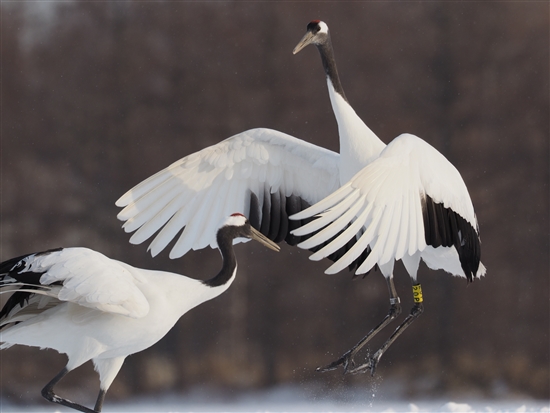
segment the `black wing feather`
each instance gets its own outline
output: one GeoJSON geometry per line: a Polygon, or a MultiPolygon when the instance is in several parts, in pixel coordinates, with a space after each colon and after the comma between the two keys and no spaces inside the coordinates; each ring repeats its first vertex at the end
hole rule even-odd
{"type": "MultiPolygon", "coordinates": [[[[41,252],[22,255],[5,261],[0,264],[0,288],[8,286],[17,283],[25,283],[24,289],[29,290],[37,289],[41,284],[40,279],[44,271],[41,272],[30,269],[26,269],[27,263],[30,259],[35,257],[49,254],[53,252],[57,252],[62,250],[62,248],[56,248],[41,252]]],[[[24,307],[34,293],[26,291],[16,291],[8,299],[0,311],[0,320],[7,316],[15,306],[24,307]]]]}
{"type": "MultiPolygon", "coordinates": [[[[302,220],[290,220],[288,217],[309,207],[310,204],[298,196],[292,195],[287,197],[280,191],[270,194],[268,187],[264,191],[264,201],[262,207],[260,208],[258,196],[251,191],[249,204],[250,208],[249,221],[253,227],[272,240],[278,243],[284,241],[293,246],[307,239],[316,233],[299,236],[291,235],[291,231],[304,225],[316,218],[309,218],[302,220]]],[[[357,237],[353,237],[346,245],[326,258],[334,262],[343,256],[357,241],[357,237]]],[[[349,270],[353,271],[360,266],[370,253],[370,248],[367,248],[356,260],[349,265],[349,270]]],[[[310,252],[315,252],[322,248],[341,234],[340,232],[324,243],[311,249],[310,252]]]]}
{"type": "Polygon", "coordinates": [[[436,248],[441,246],[446,247],[454,246],[458,253],[461,266],[467,278],[468,282],[472,282],[476,275],[479,268],[481,247],[480,246],[480,240],[477,228],[475,228],[464,218],[450,208],[445,208],[443,204],[434,202],[432,198],[425,194],[422,199],[423,220],[424,224],[426,244],[436,248]]]}

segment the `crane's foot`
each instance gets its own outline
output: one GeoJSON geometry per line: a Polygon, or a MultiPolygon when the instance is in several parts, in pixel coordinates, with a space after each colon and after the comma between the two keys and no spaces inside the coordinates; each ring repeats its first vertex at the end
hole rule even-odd
{"type": "Polygon", "coordinates": [[[370,372],[371,376],[374,376],[376,368],[381,357],[383,353],[380,349],[371,357],[369,357],[367,362],[348,371],[351,374],[359,374],[363,373],[370,372]]]}
{"type": "Polygon", "coordinates": [[[55,403],[71,408],[84,413],[97,413],[102,410],[93,410],[86,407],[77,403],[71,401],[67,399],[61,398],[51,391],[42,391],[42,396],[49,401],[55,403]]]}
{"type": "MultiPolygon", "coordinates": [[[[364,365],[355,368],[354,356],[380,331],[393,320],[400,315],[401,311],[400,301],[395,289],[393,282],[393,277],[389,277],[387,280],[390,293],[390,308],[385,318],[353,347],[345,353],[337,360],[323,367],[318,367],[315,371],[324,372],[335,370],[338,366],[342,365],[345,374],[350,373],[360,373],[362,368],[366,369],[365,365],[370,365],[370,361],[364,365]]],[[[377,363],[385,350],[380,349],[375,355],[376,359],[371,370],[371,374],[373,374],[377,363]]]]}
{"type": "Polygon", "coordinates": [[[394,332],[374,355],[369,358],[367,362],[350,370],[349,373],[354,374],[364,373],[370,370],[371,376],[373,376],[380,359],[382,356],[391,345],[403,332],[412,322],[422,314],[423,310],[423,305],[421,301],[415,303],[410,313],[403,322],[397,328],[394,332]]]}
{"type": "MultiPolygon", "coordinates": [[[[54,386],[67,374],[68,374],[69,370],[65,367],[42,389],[41,393],[43,397],[47,400],[73,409],[85,413],[99,413],[101,410],[101,405],[99,405],[99,409],[93,410],[86,407],[77,403],[71,401],[58,396],[53,391],[54,386]]],[[[104,392],[99,394],[104,397],[104,392]]]]}
{"type": "Polygon", "coordinates": [[[354,354],[352,350],[349,350],[340,357],[340,358],[325,366],[316,368],[316,371],[321,372],[326,372],[334,370],[338,368],[338,366],[342,365],[344,370],[344,374],[348,373],[348,369],[350,366],[353,367],[356,365],[353,359],[354,354]]]}

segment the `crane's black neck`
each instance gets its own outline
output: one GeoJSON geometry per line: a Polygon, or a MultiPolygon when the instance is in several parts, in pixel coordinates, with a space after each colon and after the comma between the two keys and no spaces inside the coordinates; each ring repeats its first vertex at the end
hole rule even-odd
{"type": "Polygon", "coordinates": [[[335,60],[332,46],[330,37],[328,37],[325,42],[316,45],[320,53],[323,65],[326,75],[331,82],[333,86],[335,91],[343,97],[347,103],[347,98],[342,87],[339,76],[335,60]]]}
{"type": "Polygon", "coordinates": [[[233,227],[224,227],[219,230],[217,234],[217,239],[218,247],[221,253],[223,262],[221,271],[214,277],[208,280],[202,281],[206,286],[213,287],[218,287],[226,284],[232,278],[237,266],[237,262],[232,243],[233,239],[237,237],[237,228],[233,227]]]}

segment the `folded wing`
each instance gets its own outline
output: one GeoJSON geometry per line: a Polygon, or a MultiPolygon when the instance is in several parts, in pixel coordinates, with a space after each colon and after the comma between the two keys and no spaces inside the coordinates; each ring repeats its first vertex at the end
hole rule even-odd
{"type": "MultiPolygon", "coordinates": [[[[149,303],[136,284],[146,282],[128,266],[87,248],[65,248],[22,256],[0,263],[0,286],[14,292],[0,314],[0,319],[5,318],[7,322],[24,321],[11,318],[31,303],[39,307],[48,303],[49,308],[54,304],[47,301],[70,302],[100,311],[128,316],[134,318],[144,317],[149,311],[149,303]],[[29,300],[36,295],[47,297],[41,303],[35,299],[29,300]]],[[[34,313],[39,312],[40,308],[36,308],[34,313]]]]}

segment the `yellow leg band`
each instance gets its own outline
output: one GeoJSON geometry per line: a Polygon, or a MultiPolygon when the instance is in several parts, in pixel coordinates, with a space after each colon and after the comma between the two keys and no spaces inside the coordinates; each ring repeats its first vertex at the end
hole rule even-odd
{"type": "Polygon", "coordinates": [[[421,303],[423,302],[423,298],[421,286],[420,284],[416,284],[418,285],[413,285],[412,290],[413,288],[413,294],[414,302],[417,303],[421,303]]]}

